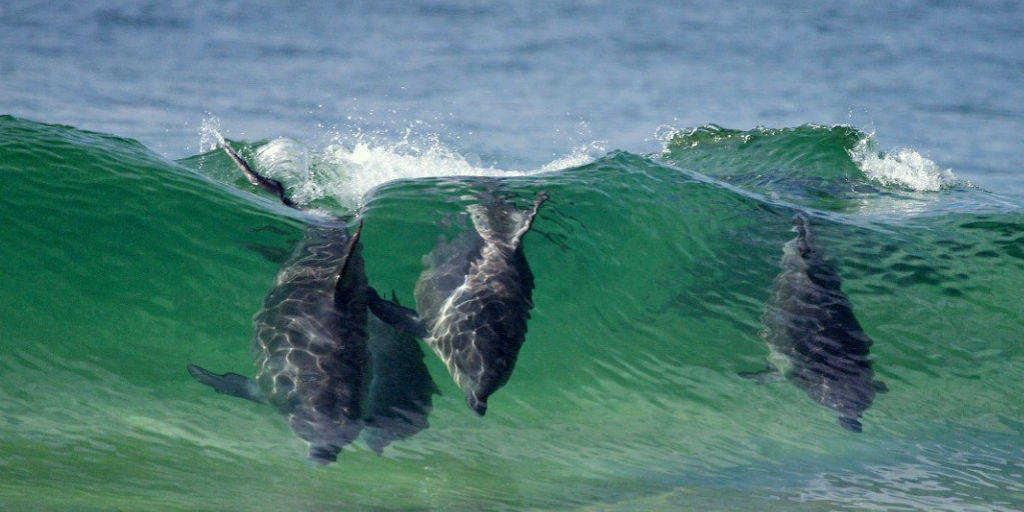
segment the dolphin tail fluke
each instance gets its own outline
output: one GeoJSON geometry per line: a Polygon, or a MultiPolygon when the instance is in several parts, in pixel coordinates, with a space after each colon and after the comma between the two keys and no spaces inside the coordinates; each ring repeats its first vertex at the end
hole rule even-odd
{"type": "Polygon", "coordinates": [[[856,418],[841,416],[837,417],[837,423],[845,429],[854,432],[858,433],[862,432],[862,425],[860,421],[856,418]]]}
{"type": "Polygon", "coordinates": [[[503,201],[487,204],[483,203],[467,206],[474,227],[478,234],[486,241],[504,242],[515,247],[521,243],[522,238],[530,229],[540,207],[549,197],[547,192],[540,192],[528,210],[518,210],[503,201]]]}
{"type": "Polygon", "coordinates": [[[201,383],[212,387],[216,392],[250,400],[259,403],[267,403],[266,397],[255,381],[236,373],[215,374],[205,369],[189,363],[187,370],[194,379],[201,383]]]}
{"type": "Polygon", "coordinates": [[[286,197],[283,186],[279,181],[269,178],[263,176],[254,171],[248,163],[242,158],[229,146],[225,143],[221,142],[220,147],[232,160],[251,184],[260,188],[277,196],[281,201],[285,205],[292,208],[298,208],[296,204],[286,197]]]}
{"type": "Polygon", "coordinates": [[[738,375],[745,378],[754,380],[760,384],[766,384],[783,381],[784,377],[780,371],[774,367],[769,366],[764,369],[756,372],[738,372],[738,375]]]}
{"type": "Polygon", "coordinates": [[[369,287],[367,292],[369,308],[372,313],[385,323],[395,328],[422,339],[427,337],[428,333],[425,325],[415,310],[401,306],[394,302],[381,298],[375,288],[369,287]]]}

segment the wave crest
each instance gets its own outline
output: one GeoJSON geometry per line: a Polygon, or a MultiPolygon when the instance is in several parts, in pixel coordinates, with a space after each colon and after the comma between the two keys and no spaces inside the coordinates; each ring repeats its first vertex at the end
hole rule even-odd
{"type": "Polygon", "coordinates": [[[850,157],[866,177],[887,186],[896,186],[916,191],[938,191],[956,184],[956,178],[950,169],[944,169],[912,149],[904,148],[887,153],[874,149],[873,136],[862,139],[849,153],[850,157]]]}
{"type": "MultiPolygon", "coordinates": [[[[476,153],[456,151],[443,142],[438,135],[420,133],[408,127],[397,140],[388,140],[387,135],[358,132],[346,134],[335,133],[328,144],[321,148],[311,148],[295,140],[282,137],[251,145],[255,165],[268,176],[284,183],[292,200],[305,206],[325,199],[347,209],[359,209],[364,203],[366,194],[384,184],[395,180],[462,176],[473,177],[500,177],[523,176],[558,171],[592,162],[604,149],[602,142],[593,142],[581,145],[537,169],[523,170],[501,169],[495,163],[485,164],[476,153]]],[[[200,132],[200,148],[214,150],[218,142],[223,142],[218,118],[212,116],[204,119],[200,132]]]]}

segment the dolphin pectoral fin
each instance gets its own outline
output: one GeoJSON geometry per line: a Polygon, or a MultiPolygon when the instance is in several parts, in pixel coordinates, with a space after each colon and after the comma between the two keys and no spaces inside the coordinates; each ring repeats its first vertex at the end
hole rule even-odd
{"type": "Polygon", "coordinates": [[[738,372],[738,375],[744,378],[756,380],[760,384],[766,384],[784,381],[785,379],[779,370],[771,366],[769,366],[764,369],[756,372],[738,372]]]}
{"type": "Polygon", "coordinates": [[[213,388],[216,392],[250,400],[259,403],[267,403],[266,397],[255,381],[241,375],[233,373],[218,375],[196,365],[188,364],[187,369],[192,377],[199,382],[213,388]]]}
{"type": "Polygon", "coordinates": [[[427,337],[426,327],[415,310],[407,308],[381,298],[374,288],[368,287],[367,296],[370,311],[382,321],[389,325],[422,339],[427,337]]]}
{"type": "Polygon", "coordinates": [[[875,380],[876,381],[872,381],[872,386],[875,392],[881,394],[887,393],[889,390],[887,386],[884,382],[875,380]]]}

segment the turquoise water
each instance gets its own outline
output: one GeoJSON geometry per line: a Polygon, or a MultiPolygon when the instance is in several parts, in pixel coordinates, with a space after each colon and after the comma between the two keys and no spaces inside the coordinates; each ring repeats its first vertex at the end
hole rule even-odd
{"type": "Polygon", "coordinates": [[[1,510],[716,510],[1024,511],[1024,301],[1024,146],[1024,3],[974,0],[711,2],[578,0],[488,3],[475,0],[237,1],[0,2],[0,495],[1,510]],[[220,134],[304,207],[364,223],[363,247],[370,284],[410,306],[424,254],[467,229],[466,207],[497,182],[510,200],[525,208],[542,190],[550,195],[524,245],[537,284],[529,329],[515,372],[481,419],[469,411],[442,364],[428,352],[426,363],[440,388],[426,431],[388,446],[379,457],[360,439],[327,468],[305,461],[307,447],[272,409],[214,393],[188,376],[187,363],[253,376],[252,318],[315,213],[298,213],[248,184],[214,144],[220,134]],[[737,374],[761,370],[770,351],[759,333],[797,210],[808,218],[815,246],[837,275],[871,346],[874,370],[888,388],[863,415],[860,435],[837,427],[834,414],[789,382],[760,385],[737,374]]]}
{"type": "Polygon", "coordinates": [[[1024,205],[1016,198],[982,190],[913,151],[881,151],[871,137],[856,128],[807,126],[739,131],[712,126],[666,134],[663,149],[647,155],[616,151],[560,169],[507,173],[435,153],[409,156],[378,144],[307,149],[288,139],[235,143],[258,170],[278,179],[301,203],[364,222],[362,239],[369,282],[409,305],[422,262],[439,235],[454,236],[467,227],[464,212],[485,175],[497,175],[510,198],[526,204],[541,190],[550,194],[524,244],[537,284],[527,338],[511,381],[491,398],[487,417],[476,418],[436,357],[426,361],[440,388],[428,429],[375,455],[362,440],[342,450],[337,463],[322,468],[305,460],[306,447],[272,409],[212,392],[185,372],[188,363],[251,375],[251,318],[309,218],[248,185],[220,151],[171,160],[128,138],[0,116],[0,225],[4,225],[0,277],[0,505],[9,510],[519,510],[1018,510],[1024,507],[1024,403],[1019,399],[1023,372],[1024,205]],[[872,340],[873,368],[890,389],[864,413],[864,433],[854,434],[836,426],[834,415],[788,383],[759,385],[736,374],[762,368],[768,349],[757,333],[796,210],[807,212],[817,245],[840,276],[858,319],[872,340]],[[411,166],[423,174],[394,180],[411,166]]]}

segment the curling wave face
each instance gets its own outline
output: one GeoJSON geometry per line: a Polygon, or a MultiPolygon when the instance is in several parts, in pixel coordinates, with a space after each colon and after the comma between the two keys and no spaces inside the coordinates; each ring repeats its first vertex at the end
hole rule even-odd
{"type": "Polygon", "coordinates": [[[252,375],[252,318],[310,218],[254,191],[219,152],[170,162],[130,139],[0,116],[0,171],[3,176],[0,317],[4,332],[0,362],[0,473],[0,503],[11,509],[333,509],[342,505],[359,508],[550,509],[702,509],[723,504],[732,509],[844,508],[862,504],[919,510],[1012,510],[1023,505],[1020,388],[1024,374],[1020,290],[1024,283],[1024,204],[958,181],[941,170],[894,153],[857,149],[869,136],[851,127],[804,127],[737,132],[712,127],[675,133],[655,156],[613,152],[562,170],[514,173],[449,160],[354,145],[290,152],[302,142],[241,144],[241,153],[276,174],[296,200],[343,217],[361,213],[363,254],[368,282],[403,304],[414,304],[413,286],[440,234],[451,240],[471,228],[466,209],[496,175],[509,201],[526,205],[542,190],[551,195],[526,237],[535,285],[530,323],[512,378],[493,398],[487,418],[475,418],[438,358],[424,358],[442,394],[434,397],[429,429],[391,443],[382,458],[359,440],[327,469],[303,461],[304,443],[268,408],[201,392],[182,368],[189,361],[252,375]],[[836,272],[864,332],[870,335],[872,370],[890,389],[863,412],[860,435],[835,426],[836,413],[813,403],[794,385],[755,386],[737,373],[763,366],[768,349],[758,334],[797,209],[808,215],[828,266],[836,272]],[[909,165],[937,178],[937,187],[878,178],[875,157],[887,168],[909,165]],[[360,166],[330,162],[337,153],[360,166]]]}

